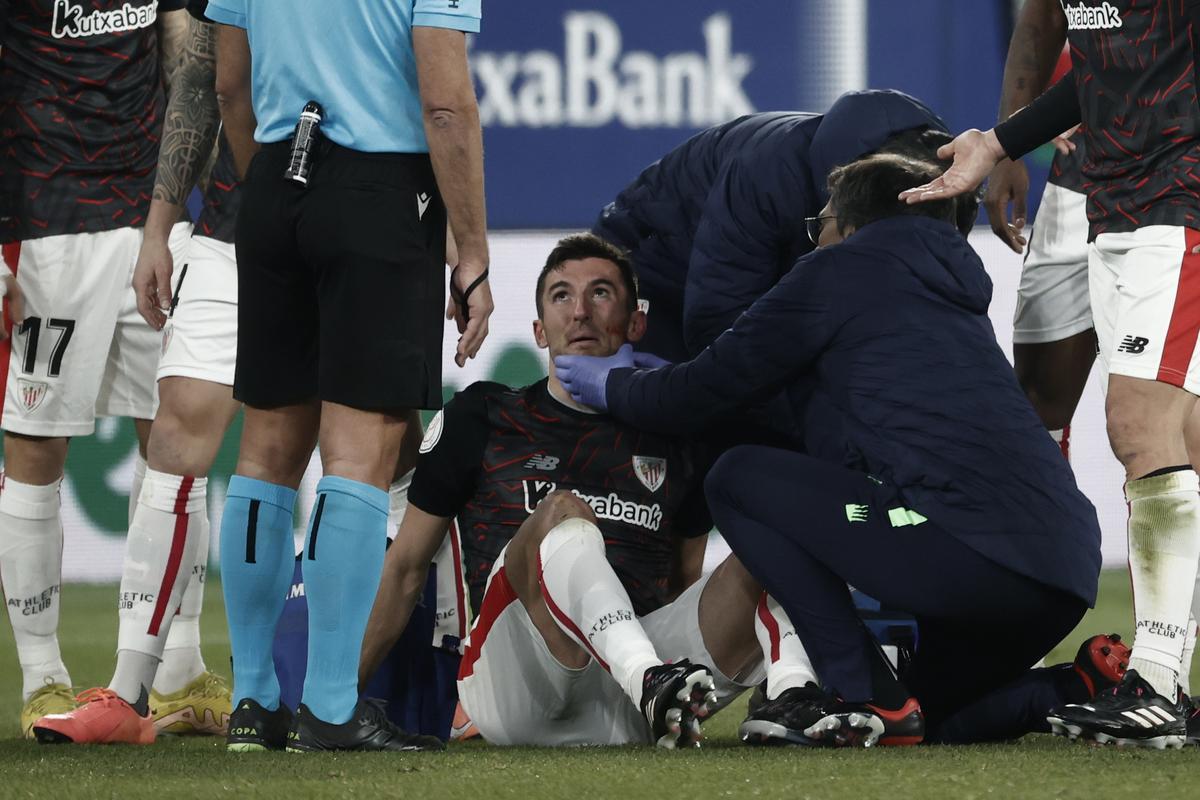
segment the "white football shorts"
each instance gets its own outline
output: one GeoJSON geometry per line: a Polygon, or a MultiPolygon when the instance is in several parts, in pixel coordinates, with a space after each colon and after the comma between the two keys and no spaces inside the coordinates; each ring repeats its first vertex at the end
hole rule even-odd
{"type": "Polygon", "coordinates": [[[1196,345],[1200,329],[1200,252],[1200,231],[1179,226],[1151,225],[1130,232],[1102,233],[1094,240],[1089,253],[1089,278],[1100,360],[1107,373],[1167,383],[1200,395],[1200,354],[1196,345]]]}
{"type": "MultiPolygon", "coordinates": [[[[611,676],[595,659],[582,669],[569,669],[554,658],[508,581],[503,568],[504,555],[502,551],[492,571],[465,648],[458,679],[459,698],[463,708],[487,742],[499,745],[615,745],[650,742],[652,736],[643,715],[611,676]]],[[[671,603],[639,619],[661,660],[689,659],[694,663],[714,665],[699,628],[699,600],[710,577],[706,575],[671,603]]],[[[737,683],[714,670],[719,709],[766,676],[761,667],[737,683]]]]}
{"type": "Polygon", "coordinates": [[[156,378],[185,377],[232,386],[237,353],[237,271],[234,245],[204,236],[193,236],[181,261],[177,259],[173,283],[173,307],[162,333],[162,354],[156,378]]]}
{"type": "MultiPolygon", "coordinates": [[[[33,436],[78,436],[93,433],[96,417],[113,416],[153,419],[157,403],[155,374],[158,362],[160,337],[139,314],[131,281],[143,234],[142,228],[124,228],[108,231],[54,236],[3,245],[4,264],[14,273],[25,300],[25,319],[0,346],[0,377],[4,386],[4,403],[0,418],[0,429],[33,436]]],[[[170,247],[177,264],[191,233],[191,223],[178,223],[171,232],[170,247]]],[[[12,324],[5,302],[6,330],[12,324]]]]}
{"type": "Polygon", "coordinates": [[[1086,195],[1052,184],[1047,183],[1032,231],[1019,285],[1014,319],[1013,342],[1017,344],[1040,344],[1063,340],[1093,327],[1088,280],[1089,226],[1086,214],[1086,195]]]}

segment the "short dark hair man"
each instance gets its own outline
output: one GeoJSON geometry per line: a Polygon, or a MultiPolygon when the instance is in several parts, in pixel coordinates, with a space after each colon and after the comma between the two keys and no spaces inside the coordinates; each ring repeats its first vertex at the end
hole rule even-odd
{"type": "MultiPolygon", "coordinates": [[[[426,579],[429,563],[456,519],[475,616],[457,682],[462,705],[485,739],[496,744],[614,744],[654,742],[667,747],[698,744],[700,719],[761,679],[764,650],[771,655],[765,671],[778,687],[812,680],[811,668],[785,617],[734,557],[686,588],[675,581],[674,554],[688,537],[704,537],[710,526],[693,449],[672,438],[642,432],[572,401],[560,385],[552,365],[549,378],[519,390],[481,381],[460,392],[430,424],[410,490],[408,509],[387,560],[364,643],[359,682],[362,686],[404,629],[426,579]]],[[[589,234],[562,239],[539,276],[534,339],[554,357],[567,353],[610,356],[641,336],[646,318],[637,308],[634,278],[624,253],[589,234]]]]}
{"type": "MultiPolygon", "coordinates": [[[[834,745],[866,741],[887,723],[873,708],[867,644],[846,587],[847,583],[918,619],[919,648],[904,681],[925,712],[928,741],[961,741],[1006,738],[1046,727],[1045,713],[1060,701],[1087,697],[1089,688],[1073,669],[1027,670],[1073,628],[1096,596],[1100,535],[1094,509],[1075,486],[1071,471],[1026,400],[994,336],[987,312],[992,286],[977,255],[953,225],[954,201],[940,202],[915,215],[896,199],[895,187],[938,174],[935,166],[892,155],[874,155],[834,171],[820,235],[821,249],[799,260],[787,275],[695,360],[651,371],[609,370],[603,359],[557,358],[558,376],[576,398],[647,429],[681,433],[709,418],[782,389],[804,425],[807,454],[754,445],[734,448],[721,457],[706,480],[707,496],[717,525],[736,554],[788,613],[826,688],[812,686],[786,693],[755,714],[810,741],[834,745]],[[978,704],[992,689],[1007,687],[1019,701],[978,704]],[[994,648],[995,623],[1006,629],[1003,653],[994,648]]],[[[1119,670],[1083,648],[1083,669],[1111,685],[1119,670]]]]}

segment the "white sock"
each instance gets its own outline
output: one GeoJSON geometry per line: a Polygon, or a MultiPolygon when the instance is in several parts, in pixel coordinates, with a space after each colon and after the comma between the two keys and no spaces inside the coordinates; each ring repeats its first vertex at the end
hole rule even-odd
{"type": "Polygon", "coordinates": [[[1059,446],[1064,457],[1070,462],[1070,424],[1061,429],[1048,431],[1051,437],[1059,446]]]}
{"type": "Polygon", "coordinates": [[[199,622],[202,609],[210,550],[210,525],[207,513],[201,513],[195,531],[196,546],[187,584],[177,613],[170,627],[165,644],[162,659],[154,678],[154,690],[161,694],[172,694],[181,690],[207,671],[200,647],[200,633],[199,622]]]}
{"type": "Polygon", "coordinates": [[[127,525],[132,526],[134,517],[147,469],[147,462],[138,452],[135,456],[131,489],[128,499],[128,508],[127,525]]]}
{"type": "Polygon", "coordinates": [[[34,692],[50,683],[72,684],[62,660],[57,635],[59,617],[63,536],[60,517],[59,481],[43,486],[23,484],[6,477],[0,490],[0,575],[23,676],[23,701],[27,701],[34,692]]]}
{"type": "Polygon", "coordinates": [[[393,539],[408,507],[408,500],[407,495],[415,469],[407,472],[392,483],[389,488],[388,537],[393,539]]]}
{"type": "Polygon", "coordinates": [[[1162,695],[1173,700],[1179,675],[1200,551],[1200,482],[1195,471],[1185,469],[1130,481],[1125,486],[1129,509],[1129,564],[1133,587],[1136,629],[1130,665],[1162,695]]]}
{"type": "Polygon", "coordinates": [[[158,664],[162,657],[166,639],[188,583],[188,569],[195,561],[198,528],[206,513],[206,479],[171,475],[148,468],[127,541],[119,606],[118,663],[110,687],[127,702],[134,703],[152,685],[158,664]]]}
{"type": "Polygon", "coordinates": [[[570,518],[551,529],[540,544],[539,577],[544,598],[558,626],[593,655],[609,672],[635,704],[640,707],[645,670],[662,663],[634,613],[628,594],[606,558],[602,534],[594,524],[584,519],[570,518]]]}
{"type": "MultiPolygon", "coordinates": [[[[1190,672],[1197,639],[1197,622],[1193,612],[1189,618],[1186,638],[1181,658],[1181,668],[1178,675],[1178,685],[1183,692],[1190,695],[1190,672]]],[[[1195,603],[1195,595],[1192,602],[1195,603]]]]}
{"type": "Polygon", "coordinates": [[[817,676],[802,644],[789,618],[777,602],[764,592],[760,599],[755,616],[754,624],[756,634],[763,651],[767,677],[767,699],[775,699],[784,691],[791,688],[803,688],[808,682],[818,683],[817,676]]]}

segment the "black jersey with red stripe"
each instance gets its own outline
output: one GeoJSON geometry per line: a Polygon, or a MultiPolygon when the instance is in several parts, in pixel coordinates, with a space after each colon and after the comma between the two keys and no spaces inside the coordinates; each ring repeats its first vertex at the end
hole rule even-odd
{"type": "Polygon", "coordinates": [[[459,392],[429,424],[408,495],[410,504],[432,515],[457,518],[472,608],[479,609],[487,578],[498,555],[541,500],[554,490],[572,491],[592,507],[603,533],[607,558],[630,595],[636,613],[643,615],[660,607],[668,600],[668,580],[675,538],[703,535],[712,527],[702,489],[703,473],[691,448],[674,438],[638,431],[605,415],[584,413],[566,406],[549,395],[546,379],[520,390],[482,381],[459,392]]]}
{"type": "Polygon", "coordinates": [[[1196,52],[1192,22],[1200,7],[1194,0],[1060,0],[1067,18],[1068,34],[1087,153],[1082,167],[1092,238],[1103,232],[1129,231],[1156,223],[1200,228],[1200,107],[1197,103],[1196,52]]]}
{"type": "Polygon", "coordinates": [[[0,243],[69,233],[102,231],[143,224],[149,207],[165,105],[157,28],[158,14],[183,8],[185,0],[7,0],[7,19],[0,45],[0,203],[0,243]]]}
{"type": "Polygon", "coordinates": [[[236,220],[241,194],[232,152],[222,131],[219,137],[217,155],[203,199],[203,207],[196,225],[194,233],[228,243],[233,245],[236,224],[236,220]]]}

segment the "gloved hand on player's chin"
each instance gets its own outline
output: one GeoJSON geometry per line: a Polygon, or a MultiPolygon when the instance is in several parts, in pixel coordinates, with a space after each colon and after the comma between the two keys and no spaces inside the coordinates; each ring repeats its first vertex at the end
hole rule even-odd
{"type": "Polygon", "coordinates": [[[606,357],[580,356],[557,356],[554,360],[557,379],[575,401],[594,409],[601,411],[607,411],[606,385],[609,372],[614,369],[636,367],[635,358],[631,345],[625,344],[613,355],[606,357]]]}

